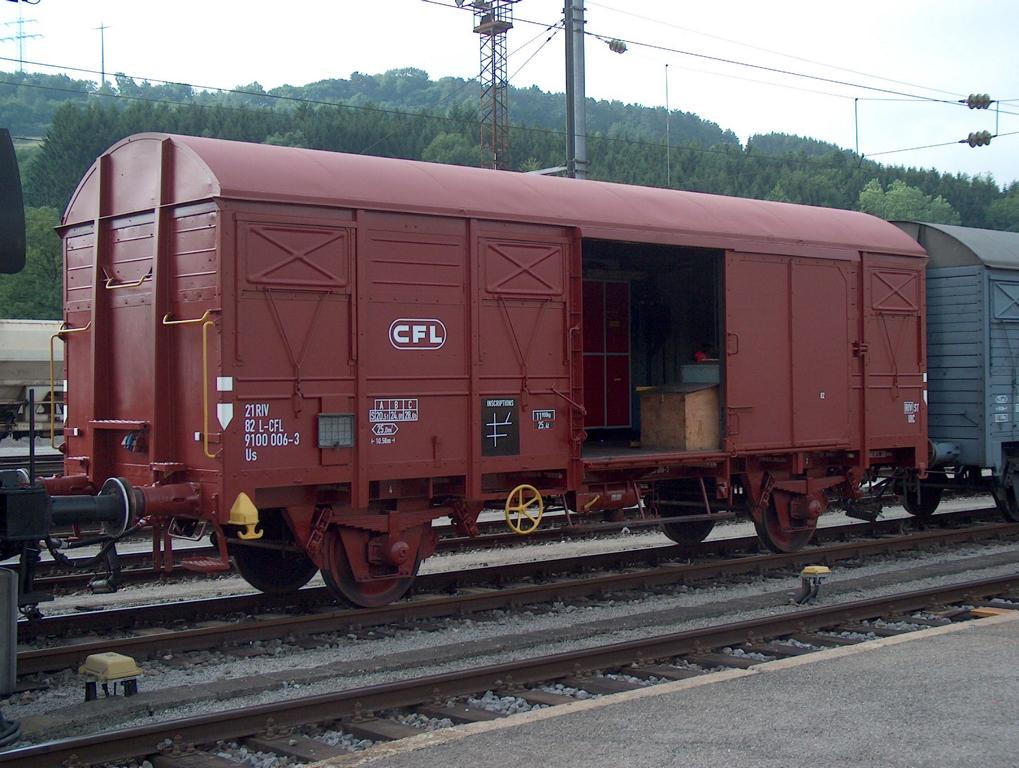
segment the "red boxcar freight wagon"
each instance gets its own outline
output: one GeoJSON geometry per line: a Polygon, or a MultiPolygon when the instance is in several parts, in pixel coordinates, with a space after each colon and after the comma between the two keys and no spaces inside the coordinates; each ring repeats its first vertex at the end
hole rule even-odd
{"type": "Polygon", "coordinates": [[[226,569],[230,554],[251,584],[268,591],[296,590],[319,568],[336,594],[358,605],[378,605],[402,596],[434,544],[432,520],[446,515],[469,534],[484,506],[499,506],[524,532],[549,498],[575,513],[602,514],[637,505],[679,542],[703,539],[716,520],[746,509],[769,547],[788,551],[807,543],[829,499],[859,500],[863,482],[907,468],[926,469],[923,249],[893,225],[859,213],[673,191],[150,133],[122,140],[96,161],[74,194],[63,221],[67,376],[66,477],[46,481],[50,494],[119,492],[133,515],[154,525],[157,554],[176,536],[213,531],[222,558],[190,562],[195,569],[226,569]]]}

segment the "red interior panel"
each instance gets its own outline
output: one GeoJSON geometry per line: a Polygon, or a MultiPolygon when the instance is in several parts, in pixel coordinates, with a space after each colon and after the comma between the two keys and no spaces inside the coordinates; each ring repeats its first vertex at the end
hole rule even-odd
{"type": "Polygon", "coordinates": [[[630,427],[630,350],[629,283],[617,281],[584,280],[584,339],[586,427],[630,427]]]}

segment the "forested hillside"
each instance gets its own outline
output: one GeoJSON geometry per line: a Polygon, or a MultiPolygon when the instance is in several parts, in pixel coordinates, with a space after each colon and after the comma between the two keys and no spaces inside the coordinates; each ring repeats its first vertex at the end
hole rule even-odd
{"type": "MultiPolygon", "coordinates": [[[[0,316],[46,317],[58,312],[58,284],[48,297],[36,294],[51,282],[53,255],[59,261],[58,244],[43,222],[54,222],[85,170],[100,152],[121,138],[141,131],[162,131],[476,166],[480,159],[476,83],[454,78],[431,79],[421,70],[405,69],[264,91],[256,82],[227,93],[199,91],[187,85],[138,83],[120,74],[107,86],[60,76],[0,73],[0,122],[18,138],[26,200],[34,223],[30,236],[33,263],[23,276],[0,276],[0,316]]],[[[590,176],[596,179],[862,210],[889,218],[902,217],[1019,231],[1019,184],[1003,191],[989,178],[944,174],[931,170],[879,165],[831,144],[789,135],[755,135],[743,147],[733,133],[688,113],[674,111],[670,117],[670,147],[667,163],[664,109],[593,100],[588,105],[590,176]]],[[[512,167],[523,171],[565,164],[564,97],[531,88],[510,91],[512,167]]]]}

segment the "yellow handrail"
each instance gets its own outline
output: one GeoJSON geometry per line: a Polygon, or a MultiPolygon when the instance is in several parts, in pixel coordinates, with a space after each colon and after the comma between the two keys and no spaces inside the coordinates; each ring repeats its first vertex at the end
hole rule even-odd
{"type": "Polygon", "coordinates": [[[202,323],[210,319],[211,310],[207,310],[201,317],[182,320],[172,320],[172,313],[168,313],[164,315],[162,322],[165,325],[182,325],[202,323]]]}
{"type": "MultiPolygon", "coordinates": [[[[56,402],[55,389],[55,360],[54,339],[61,337],[65,334],[78,333],[86,331],[92,326],[91,320],[84,326],[78,329],[61,327],[56,333],[51,335],[49,343],[50,383],[50,439],[51,447],[55,449],[57,448],[55,441],[55,406],[56,402]]],[[[65,355],[65,371],[66,369],[66,353],[65,355]]]]}
{"type": "Polygon", "coordinates": [[[144,275],[136,281],[117,284],[114,283],[115,278],[111,277],[108,277],[105,283],[105,288],[111,290],[134,287],[138,287],[144,282],[151,279],[152,275],[151,269],[144,275]]]}
{"type": "Polygon", "coordinates": [[[162,321],[165,326],[176,325],[202,324],[203,388],[202,386],[203,418],[203,449],[206,457],[213,459],[217,458],[219,454],[210,453],[208,440],[209,430],[208,357],[208,328],[214,326],[215,322],[211,318],[211,310],[206,310],[202,317],[183,320],[172,320],[172,313],[165,314],[162,321]]]}

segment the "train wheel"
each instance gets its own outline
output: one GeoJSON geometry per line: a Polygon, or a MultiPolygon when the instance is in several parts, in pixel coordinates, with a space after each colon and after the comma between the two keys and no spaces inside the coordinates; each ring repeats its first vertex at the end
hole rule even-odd
{"type": "Polygon", "coordinates": [[[776,507],[774,498],[772,496],[759,521],[755,519],[755,525],[758,536],[767,548],[773,552],[780,553],[789,553],[798,551],[808,544],[816,532],[816,519],[801,523],[802,527],[791,530],[784,528],[776,507]]]}
{"type": "Polygon", "coordinates": [[[662,527],[666,536],[674,542],[681,545],[690,545],[697,544],[705,540],[714,528],[715,523],[711,520],[686,523],[678,522],[662,523],[662,527]]]}
{"type": "Polygon", "coordinates": [[[317,571],[317,567],[307,555],[299,551],[294,551],[295,539],[281,509],[266,509],[261,512],[259,526],[264,535],[260,543],[274,542],[281,545],[280,550],[261,546],[238,544],[230,546],[230,553],[237,571],[251,586],[266,594],[287,594],[295,592],[308,583],[317,571]]]}
{"type": "Polygon", "coordinates": [[[901,487],[903,508],[910,514],[921,519],[931,517],[937,509],[942,499],[943,488],[927,486],[919,482],[919,499],[916,485],[912,485],[907,481],[901,487]]]}
{"type": "Polygon", "coordinates": [[[393,576],[389,578],[378,578],[362,582],[356,581],[340,532],[331,528],[326,534],[323,544],[323,555],[325,566],[322,570],[323,579],[332,594],[341,602],[355,607],[370,608],[385,606],[403,597],[412,586],[420,565],[420,558],[416,556],[409,576],[393,576]]]}
{"type": "Polygon", "coordinates": [[[286,594],[295,592],[309,582],[318,569],[311,559],[301,553],[243,545],[238,545],[231,548],[231,552],[237,571],[250,585],[264,593],[271,594],[286,594]]]}
{"type": "MultiPolygon", "coordinates": [[[[999,510],[1004,518],[1010,522],[1019,522],[1019,500],[1017,500],[1016,493],[1011,483],[1005,485],[1002,483],[996,482],[993,489],[993,494],[999,510]]],[[[1012,468],[1006,465],[1005,478],[1011,478],[1012,472],[1009,470],[1012,468]]]]}
{"type": "Polygon", "coordinates": [[[1004,518],[1010,522],[1019,522],[1019,503],[1017,503],[1014,492],[1009,491],[1003,492],[1005,498],[998,501],[997,505],[1004,518]]]}

